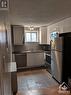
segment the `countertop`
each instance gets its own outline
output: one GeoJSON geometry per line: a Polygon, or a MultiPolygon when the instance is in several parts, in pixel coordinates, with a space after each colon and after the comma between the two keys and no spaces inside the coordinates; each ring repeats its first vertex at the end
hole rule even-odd
{"type": "Polygon", "coordinates": [[[15,54],[19,54],[28,53],[44,53],[44,51],[42,50],[25,50],[23,51],[15,51],[11,53],[15,54]]]}

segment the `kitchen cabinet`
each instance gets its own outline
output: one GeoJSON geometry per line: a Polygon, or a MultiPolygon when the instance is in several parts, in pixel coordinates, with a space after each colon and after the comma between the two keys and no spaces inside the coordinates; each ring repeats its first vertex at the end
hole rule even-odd
{"type": "Polygon", "coordinates": [[[34,66],[40,66],[44,65],[44,53],[42,52],[29,52],[31,53],[27,53],[27,67],[34,66]]]}
{"type": "Polygon", "coordinates": [[[15,59],[17,66],[17,70],[25,68],[29,67],[27,68],[31,67],[40,66],[44,65],[44,52],[37,52],[27,51],[23,53],[19,53],[15,54],[15,59]]]}
{"type": "Polygon", "coordinates": [[[12,39],[12,44],[15,45],[22,45],[24,42],[24,27],[20,25],[11,25],[11,29],[12,39]]]}
{"type": "Polygon", "coordinates": [[[40,28],[40,44],[47,44],[47,26],[44,26],[40,28]]]}

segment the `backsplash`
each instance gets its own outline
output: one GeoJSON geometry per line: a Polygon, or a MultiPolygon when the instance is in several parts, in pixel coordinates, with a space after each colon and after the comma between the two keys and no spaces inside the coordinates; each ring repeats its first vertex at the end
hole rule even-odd
{"type": "Polygon", "coordinates": [[[33,43],[26,43],[22,45],[14,45],[14,46],[13,50],[14,49],[13,51],[17,52],[15,51],[20,51],[31,50],[31,51],[35,50],[39,50],[50,51],[50,45],[46,44],[40,44],[35,42],[33,43]]]}
{"type": "Polygon", "coordinates": [[[51,50],[51,46],[48,44],[39,44],[40,48],[45,51],[50,51],[51,50]]]}
{"type": "Polygon", "coordinates": [[[14,45],[14,51],[18,51],[31,50],[40,50],[41,49],[39,45],[37,44],[39,43],[26,43],[22,45],[14,45]]]}

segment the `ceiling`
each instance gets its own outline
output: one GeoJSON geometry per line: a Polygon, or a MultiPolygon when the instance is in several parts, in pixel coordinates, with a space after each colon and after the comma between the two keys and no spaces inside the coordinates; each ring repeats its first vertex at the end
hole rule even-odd
{"type": "Polygon", "coordinates": [[[9,12],[11,23],[16,24],[29,25],[42,26],[49,25],[56,22],[71,16],[71,0],[10,0],[10,5],[9,12]]]}

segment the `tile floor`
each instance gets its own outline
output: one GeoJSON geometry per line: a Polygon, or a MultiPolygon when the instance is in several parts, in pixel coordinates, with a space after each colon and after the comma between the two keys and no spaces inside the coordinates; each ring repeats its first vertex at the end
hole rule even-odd
{"type": "Polygon", "coordinates": [[[52,77],[50,73],[43,69],[44,70],[36,70],[23,72],[17,73],[18,89],[18,93],[24,91],[32,90],[39,89],[45,89],[49,87],[58,85],[58,84],[52,77]]]}

